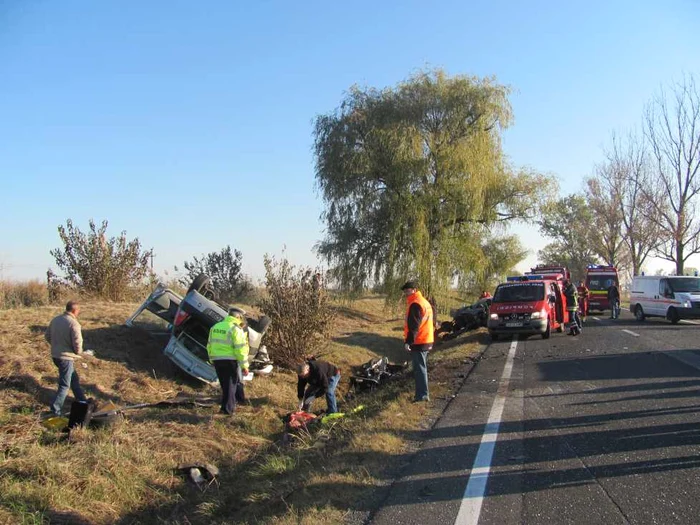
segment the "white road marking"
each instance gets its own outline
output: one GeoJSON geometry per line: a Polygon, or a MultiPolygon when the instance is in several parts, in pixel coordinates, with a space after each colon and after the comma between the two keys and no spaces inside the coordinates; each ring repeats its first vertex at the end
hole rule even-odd
{"type": "Polygon", "coordinates": [[[669,351],[663,352],[667,355],[692,367],[696,369],[700,370],[700,357],[692,351],[688,350],[677,350],[673,351],[669,351]]]}
{"type": "Polygon", "coordinates": [[[679,322],[690,324],[699,325],[700,323],[696,322],[697,321],[686,320],[682,320],[679,322]]]}
{"type": "Polygon", "coordinates": [[[629,334],[633,336],[637,337],[641,336],[639,334],[632,331],[626,329],[622,329],[621,331],[629,334]]]}
{"type": "Polygon", "coordinates": [[[600,321],[601,319],[597,317],[593,316],[591,318],[597,321],[600,321]]]}
{"type": "Polygon", "coordinates": [[[515,335],[511,344],[499,385],[475,459],[454,525],[476,525],[479,519],[484,497],[494,451],[498,436],[498,432],[505,403],[513,367],[513,362],[517,347],[517,335],[515,335]]]}

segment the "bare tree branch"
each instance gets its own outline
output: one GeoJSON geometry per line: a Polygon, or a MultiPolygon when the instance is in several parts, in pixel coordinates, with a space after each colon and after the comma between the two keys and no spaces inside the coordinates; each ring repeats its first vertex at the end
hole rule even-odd
{"type": "Polygon", "coordinates": [[[700,252],[700,223],[697,216],[697,197],[700,192],[700,97],[693,76],[685,76],[681,82],[674,84],[672,90],[673,96],[669,98],[663,90],[648,106],[645,115],[645,134],[654,157],[656,172],[652,180],[642,188],[644,196],[654,210],[654,219],[660,231],[662,240],[656,248],[656,254],[660,257],[675,263],[677,274],[682,275],[685,263],[690,256],[700,252]]]}

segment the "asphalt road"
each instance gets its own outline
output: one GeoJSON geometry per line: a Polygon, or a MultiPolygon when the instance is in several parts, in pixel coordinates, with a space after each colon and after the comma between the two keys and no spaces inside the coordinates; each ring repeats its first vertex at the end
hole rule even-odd
{"type": "Polygon", "coordinates": [[[609,320],[606,316],[590,317],[581,337],[553,334],[549,341],[534,337],[523,340],[492,343],[434,428],[421,437],[427,440],[401,478],[395,482],[383,507],[373,516],[373,525],[426,524],[574,524],[621,523],[648,524],[700,523],[700,323],[682,322],[675,326],[664,320],[650,319],[640,324],[625,312],[619,320],[609,320]]]}

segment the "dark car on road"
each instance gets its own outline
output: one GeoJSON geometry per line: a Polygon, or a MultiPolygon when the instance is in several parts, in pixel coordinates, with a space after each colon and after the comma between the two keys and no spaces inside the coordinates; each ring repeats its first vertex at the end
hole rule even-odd
{"type": "Polygon", "coordinates": [[[492,297],[481,299],[474,303],[451,311],[452,321],[446,321],[441,324],[438,330],[438,335],[442,335],[442,339],[450,339],[456,337],[463,332],[487,326],[489,311],[492,301],[492,297]]]}

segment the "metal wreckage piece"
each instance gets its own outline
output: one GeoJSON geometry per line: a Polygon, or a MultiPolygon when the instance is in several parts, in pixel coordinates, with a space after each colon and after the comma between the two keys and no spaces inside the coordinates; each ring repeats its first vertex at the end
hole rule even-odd
{"type": "Polygon", "coordinates": [[[372,391],[405,369],[406,364],[396,364],[390,363],[387,357],[373,359],[354,369],[350,381],[351,388],[357,393],[365,391],[372,391]]]}

